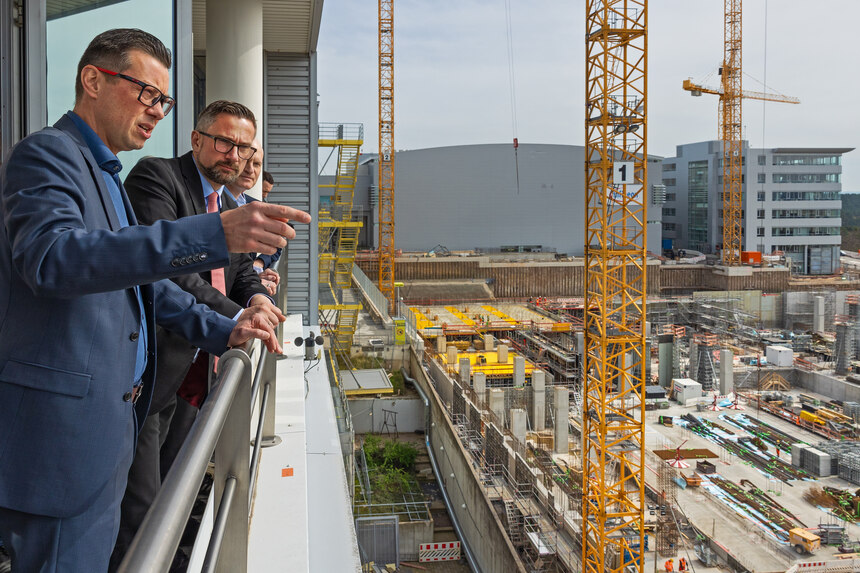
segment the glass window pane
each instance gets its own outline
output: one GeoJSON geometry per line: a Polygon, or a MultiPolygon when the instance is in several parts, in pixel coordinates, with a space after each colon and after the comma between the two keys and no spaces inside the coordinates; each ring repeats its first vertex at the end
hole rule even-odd
{"type": "MultiPolygon", "coordinates": [[[[48,121],[51,125],[74,106],[74,88],[78,61],[89,42],[98,34],[111,28],[140,28],[158,37],[175,55],[174,36],[174,9],[172,0],[128,0],[107,4],[103,1],[92,0],[89,8],[85,2],[75,3],[79,7],[70,13],[61,10],[65,3],[60,0],[47,0],[47,13],[53,16],[47,23],[47,95],[48,121]]],[[[176,113],[170,113],[157,127],[143,149],[119,153],[119,158],[123,165],[122,176],[127,175],[138,159],[145,156],[173,157],[175,153],[174,134],[176,113]]],[[[175,77],[171,68],[170,95],[176,94],[175,77]]]]}

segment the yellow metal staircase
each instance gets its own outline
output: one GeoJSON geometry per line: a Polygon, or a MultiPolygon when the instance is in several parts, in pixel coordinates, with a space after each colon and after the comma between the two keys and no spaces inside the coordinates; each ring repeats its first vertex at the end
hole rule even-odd
{"type": "Polygon", "coordinates": [[[320,325],[324,334],[328,336],[333,352],[348,356],[357,323],[358,313],[361,307],[360,299],[351,290],[352,272],[362,222],[352,221],[352,209],[360,149],[363,142],[363,124],[319,124],[319,147],[336,148],[338,155],[336,176],[333,184],[320,185],[320,189],[333,189],[330,210],[321,208],[319,214],[319,276],[320,298],[319,311],[320,325]]]}

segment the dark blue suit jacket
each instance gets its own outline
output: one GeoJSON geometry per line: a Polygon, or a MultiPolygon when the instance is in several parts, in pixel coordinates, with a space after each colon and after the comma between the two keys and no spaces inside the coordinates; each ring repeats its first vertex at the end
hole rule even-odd
{"type": "Polygon", "coordinates": [[[60,518],[79,514],[106,484],[135,443],[128,426],[134,408],[141,423],[151,398],[156,364],[155,324],[174,330],[213,354],[224,353],[234,322],[204,307],[166,278],[228,265],[229,257],[219,215],[203,215],[138,227],[127,197],[123,196],[131,226],[122,229],[99,168],[72,120],[66,115],[54,125],[24,139],[10,153],[0,175],[0,213],[3,225],[0,235],[0,507],[60,518]],[[140,284],[147,319],[150,355],[143,379],[144,392],[136,407],[123,396],[132,389],[140,316],[131,286],[140,284]]]}

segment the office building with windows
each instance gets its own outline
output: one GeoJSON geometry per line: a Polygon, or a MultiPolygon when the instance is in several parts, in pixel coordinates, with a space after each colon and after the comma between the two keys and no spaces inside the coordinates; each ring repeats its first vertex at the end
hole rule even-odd
{"type": "MultiPolygon", "coordinates": [[[[743,250],[769,254],[781,252],[791,259],[794,270],[797,274],[826,275],[836,272],[839,267],[841,215],[841,157],[852,148],[751,148],[745,141],[743,163],[743,250]]],[[[662,208],[663,244],[676,249],[693,249],[707,254],[719,252],[722,242],[722,208],[723,202],[722,141],[716,140],[677,146],[676,156],[663,159],[663,183],[666,188],[666,201],[662,208]]]]}

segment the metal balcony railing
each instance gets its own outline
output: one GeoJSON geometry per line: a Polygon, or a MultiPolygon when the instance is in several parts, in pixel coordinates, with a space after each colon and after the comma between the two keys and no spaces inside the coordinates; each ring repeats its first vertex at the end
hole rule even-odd
{"type": "Polygon", "coordinates": [[[363,140],[363,123],[319,123],[318,127],[320,140],[347,140],[354,141],[363,140]]]}
{"type": "MultiPolygon", "coordinates": [[[[220,358],[218,375],[211,386],[211,390],[119,569],[121,573],[163,572],[169,570],[210,461],[214,461],[214,479],[212,493],[214,497],[215,519],[202,567],[203,572],[246,573],[248,566],[249,517],[262,447],[280,442],[275,433],[276,359],[255,339],[238,348],[231,349],[220,358]],[[248,447],[250,439],[254,450],[248,447]]],[[[278,290],[277,301],[278,308],[285,309],[286,287],[278,290]]],[[[282,325],[277,332],[278,339],[283,340],[282,325]]]]}

